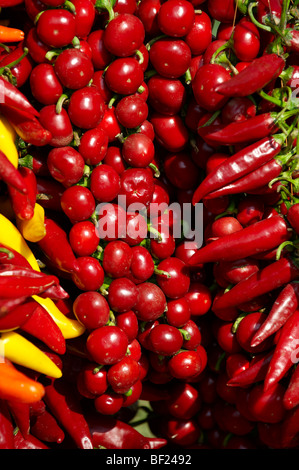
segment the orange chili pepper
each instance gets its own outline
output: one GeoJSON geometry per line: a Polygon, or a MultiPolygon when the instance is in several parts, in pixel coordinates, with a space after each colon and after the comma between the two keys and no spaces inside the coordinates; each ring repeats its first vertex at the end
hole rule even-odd
{"type": "Polygon", "coordinates": [[[42,384],[29,378],[23,373],[16,369],[12,363],[6,359],[0,358],[0,399],[12,400],[24,403],[33,403],[40,400],[44,395],[45,391],[42,384]]]}
{"type": "Polygon", "coordinates": [[[7,43],[16,42],[24,40],[25,35],[23,31],[19,29],[14,28],[3,25],[0,25],[0,42],[3,43],[7,43]]]}

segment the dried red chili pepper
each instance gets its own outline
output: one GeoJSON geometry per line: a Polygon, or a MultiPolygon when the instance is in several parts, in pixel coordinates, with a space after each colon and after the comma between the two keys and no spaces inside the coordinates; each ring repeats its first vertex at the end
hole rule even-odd
{"type": "Polygon", "coordinates": [[[282,217],[278,216],[273,217],[259,221],[240,230],[229,234],[214,240],[194,253],[188,262],[192,266],[210,262],[229,261],[234,261],[245,258],[265,252],[277,247],[282,243],[290,238],[290,234],[286,223],[282,217]]]}
{"type": "Polygon", "coordinates": [[[258,272],[253,274],[248,278],[240,282],[231,289],[215,300],[212,309],[216,311],[236,306],[254,299],[257,297],[270,292],[290,282],[299,278],[299,270],[294,261],[290,257],[286,257],[272,263],[258,272]]]}
{"type": "Polygon", "coordinates": [[[264,381],[264,389],[267,390],[273,385],[282,379],[286,373],[292,366],[294,363],[294,354],[299,345],[299,310],[296,310],[286,322],[283,326],[271,360],[267,374],[264,381]]]}
{"type": "Polygon", "coordinates": [[[93,439],[81,407],[80,399],[74,392],[72,385],[62,378],[61,379],[52,381],[51,383],[45,386],[45,395],[44,400],[50,411],[53,415],[74,441],[79,449],[93,449],[93,439]]]}
{"type": "Polygon", "coordinates": [[[269,83],[280,75],[284,68],[285,62],[283,58],[273,53],[271,54],[266,54],[255,59],[243,70],[229,80],[220,84],[215,88],[215,92],[219,93],[225,96],[248,96],[264,88],[269,83]]]}
{"type": "Polygon", "coordinates": [[[1,103],[0,106],[1,111],[7,119],[18,135],[20,137],[27,143],[37,146],[44,146],[50,143],[52,136],[51,132],[43,127],[37,118],[32,114],[30,112],[14,108],[1,103]]]}
{"type": "Polygon", "coordinates": [[[239,151],[222,163],[207,175],[195,191],[192,198],[192,202],[194,205],[211,192],[231,183],[253,171],[274,158],[280,151],[285,138],[280,135],[275,135],[277,136],[266,137],[239,151]]]}
{"type": "Polygon", "coordinates": [[[24,167],[20,167],[18,170],[22,177],[27,188],[27,195],[22,194],[14,188],[8,186],[8,191],[13,210],[16,216],[17,217],[22,220],[28,220],[32,218],[34,214],[34,209],[36,201],[37,189],[36,177],[32,170],[28,168],[24,167]]]}
{"type": "Polygon", "coordinates": [[[49,260],[59,269],[63,271],[69,272],[73,272],[78,270],[77,261],[73,251],[70,245],[68,240],[67,233],[53,220],[49,218],[45,218],[45,224],[46,234],[37,244],[49,260]]]}
{"type": "Polygon", "coordinates": [[[285,323],[296,310],[299,304],[299,283],[295,281],[286,285],[279,294],[274,303],[266,319],[259,329],[255,334],[251,342],[251,346],[254,347],[258,345],[263,341],[273,334],[277,332],[285,323]]]}

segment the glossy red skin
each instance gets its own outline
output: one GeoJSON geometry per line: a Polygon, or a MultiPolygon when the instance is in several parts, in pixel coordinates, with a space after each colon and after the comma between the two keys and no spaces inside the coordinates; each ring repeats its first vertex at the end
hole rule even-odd
{"type": "Polygon", "coordinates": [[[31,19],[32,20],[34,20],[37,14],[42,11],[46,9],[47,9],[47,7],[45,3],[41,2],[41,0],[25,0],[24,3],[24,7],[25,5],[26,12],[31,19]]]}
{"type": "Polygon", "coordinates": [[[47,45],[42,42],[38,36],[36,31],[36,27],[32,27],[28,32],[25,38],[25,44],[28,49],[29,53],[31,57],[37,64],[47,62],[47,60],[45,57],[46,53],[50,50],[50,46],[47,45]]]}
{"type": "Polygon", "coordinates": [[[92,166],[96,166],[104,159],[108,149],[108,137],[106,133],[98,127],[96,128],[87,130],[81,137],[79,146],[78,150],[84,159],[85,163],[92,166]]]}
{"type": "Polygon", "coordinates": [[[225,370],[220,372],[217,378],[216,387],[217,393],[220,398],[226,402],[231,404],[235,404],[237,399],[238,394],[238,390],[236,388],[228,386],[227,384],[228,378],[228,376],[225,370]]]}
{"type": "MultiPolygon", "coordinates": [[[[221,39],[216,39],[210,43],[206,49],[203,55],[202,59],[203,65],[210,64],[213,56],[215,52],[219,50],[218,49],[226,44],[226,41],[221,39]]],[[[220,65],[224,65],[225,69],[228,66],[220,62],[220,65]]],[[[217,60],[220,61],[220,59],[217,55],[217,60]]]]}
{"type": "Polygon", "coordinates": [[[263,384],[258,384],[253,387],[249,393],[248,404],[249,412],[255,417],[257,421],[261,422],[270,423],[277,423],[283,420],[286,414],[286,411],[283,406],[283,396],[285,392],[285,388],[282,384],[278,383],[273,386],[265,392],[263,388],[263,384]]]}
{"type": "Polygon", "coordinates": [[[72,274],[72,280],[79,289],[85,291],[95,291],[99,289],[102,285],[104,281],[105,274],[103,269],[97,259],[90,256],[85,256],[83,257],[78,257],[77,260],[79,268],[77,272],[72,274]]]}
{"type": "Polygon", "coordinates": [[[161,239],[150,238],[150,251],[153,257],[159,260],[165,259],[174,254],[176,244],[173,235],[169,232],[169,228],[164,225],[160,225],[157,229],[161,236],[161,239]]]}
{"type": "Polygon", "coordinates": [[[74,185],[67,188],[62,195],[60,201],[62,210],[72,223],[75,223],[85,221],[92,215],[95,210],[96,206],[95,200],[93,195],[89,188],[82,186],[78,185],[74,185]]]}
{"type": "Polygon", "coordinates": [[[96,11],[95,9],[94,2],[90,0],[75,0],[72,2],[75,7],[76,11],[76,24],[75,33],[76,37],[80,38],[86,38],[89,34],[93,26],[95,18],[96,11]]]}
{"type": "Polygon", "coordinates": [[[131,95],[124,97],[117,103],[115,108],[116,116],[120,124],[125,127],[130,129],[140,126],[143,121],[148,117],[148,107],[146,101],[138,95],[131,95]]]}
{"type": "Polygon", "coordinates": [[[51,132],[52,136],[50,143],[51,146],[56,147],[61,147],[69,145],[73,139],[73,128],[70,120],[66,110],[63,107],[59,114],[56,113],[56,107],[54,104],[45,106],[40,110],[40,115],[39,119],[41,124],[47,129],[51,132]]]}
{"type": "Polygon", "coordinates": [[[124,358],[127,350],[128,342],[127,336],[125,334],[118,326],[104,326],[92,331],[89,335],[87,339],[86,345],[88,352],[96,363],[104,365],[110,365],[115,363],[124,358]]]}
{"type": "Polygon", "coordinates": [[[227,101],[227,97],[213,91],[214,87],[230,79],[230,73],[220,65],[216,64],[206,64],[201,67],[197,72],[192,83],[192,88],[194,95],[195,99],[199,105],[208,111],[213,112],[220,109],[224,106],[227,101]]]}
{"type": "Polygon", "coordinates": [[[137,6],[135,1],[133,0],[116,0],[114,7],[113,6],[114,12],[121,13],[127,13],[134,14],[136,11],[137,6]]]}
{"type": "Polygon", "coordinates": [[[235,12],[235,5],[233,0],[208,0],[208,9],[211,16],[213,18],[223,23],[230,23],[233,21],[235,12]]]}
{"type": "Polygon", "coordinates": [[[101,395],[97,396],[94,400],[94,405],[96,410],[103,415],[113,415],[119,411],[122,408],[123,404],[123,400],[124,400],[122,395],[112,391],[107,391],[101,395]]]}
{"type": "MultiPolygon", "coordinates": [[[[35,64],[34,63],[30,55],[26,55],[26,56],[22,58],[20,62],[14,66],[10,67],[10,72],[11,70],[12,75],[15,79],[15,86],[18,88],[22,87],[27,81],[29,78],[33,68],[35,64]]],[[[16,48],[9,53],[4,55],[0,62],[0,66],[3,67],[7,66],[16,60],[20,59],[24,52],[24,40],[16,48]]]]}
{"type": "Polygon", "coordinates": [[[138,4],[136,14],[143,24],[147,36],[152,37],[158,36],[161,32],[158,23],[158,13],[160,9],[161,5],[160,0],[144,0],[138,4]]]}
{"type": "Polygon", "coordinates": [[[98,216],[99,222],[97,225],[97,232],[99,237],[104,240],[109,241],[115,241],[119,238],[124,237],[126,232],[126,213],[124,209],[118,204],[108,203],[104,204],[98,212],[98,216]]]}
{"type": "Polygon", "coordinates": [[[198,316],[205,315],[209,310],[211,306],[212,302],[212,296],[210,291],[208,287],[203,284],[199,282],[192,282],[187,293],[185,295],[186,300],[189,302],[190,309],[193,316],[198,316]]]}
{"type": "Polygon", "coordinates": [[[138,286],[138,299],[133,309],[138,319],[142,321],[152,322],[152,321],[156,320],[162,316],[165,310],[166,306],[166,299],[164,294],[162,290],[156,285],[150,282],[144,282],[138,286]]]}
{"type": "Polygon", "coordinates": [[[119,194],[121,196],[125,196],[126,200],[125,203],[127,208],[132,204],[136,203],[140,203],[146,206],[150,204],[153,194],[154,190],[154,179],[151,172],[147,169],[141,168],[128,168],[121,176],[121,186],[119,194]]]}
{"type": "Polygon", "coordinates": [[[115,115],[115,109],[113,106],[110,108],[106,105],[104,114],[103,118],[98,126],[101,129],[107,134],[108,138],[108,144],[117,140],[117,136],[121,133],[121,128],[119,124],[115,115]]]}
{"type": "Polygon", "coordinates": [[[215,336],[218,344],[222,350],[229,354],[239,353],[242,349],[239,343],[236,338],[235,334],[232,331],[233,322],[218,320],[220,319],[215,319],[213,327],[215,336]]]}
{"type": "Polygon", "coordinates": [[[255,116],[256,114],[256,107],[249,98],[245,97],[236,97],[231,99],[224,105],[221,115],[223,124],[228,124],[231,122],[242,121],[255,116]]]}
{"type": "Polygon", "coordinates": [[[80,153],[72,147],[68,146],[65,147],[55,148],[50,151],[47,158],[47,164],[51,175],[55,180],[60,182],[66,187],[71,186],[79,182],[83,175],[84,171],[84,161],[80,153]]]}
{"type": "Polygon", "coordinates": [[[180,115],[166,116],[161,113],[156,112],[151,115],[150,120],[154,128],[155,133],[157,141],[165,148],[171,152],[179,152],[183,150],[187,144],[189,139],[188,131],[180,115]]]}
{"type": "Polygon", "coordinates": [[[131,14],[125,13],[117,15],[113,20],[111,20],[108,24],[105,30],[104,38],[103,38],[105,47],[114,55],[118,57],[127,57],[134,54],[143,43],[145,36],[145,32],[143,24],[137,16],[131,14]]]}
{"type": "Polygon", "coordinates": [[[103,163],[109,165],[116,170],[119,175],[120,175],[124,172],[126,168],[126,164],[123,159],[122,157],[120,148],[112,145],[110,145],[107,149],[107,151],[103,160],[103,163]]]}
{"type": "Polygon", "coordinates": [[[95,252],[99,244],[100,239],[97,235],[96,231],[95,226],[90,220],[86,220],[79,222],[75,223],[71,228],[69,232],[69,241],[75,254],[78,256],[88,256],[95,252]]]}
{"type": "Polygon", "coordinates": [[[105,247],[102,265],[104,269],[106,274],[113,278],[125,277],[129,272],[132,259],[132,252],[130,246],[126,243],[120,240],[116,241],[112,241],[105,247]]]}
{"type": "Polygon", "coordinates": [[[258,262],[254,260],[248,259],[242,259],[234,262],[230,262],[220,261],[218,265],[219,269],[219,273],[230,283],[236,284],[247,277],[254,273],[258,271],[260,266],[258,262]]]}
{"type": "Polygon", "coordinates": [[[180,259],[173,257],[169,258],[161,261],[158,266],[158,269],[169,273],[171,277],[169,278],[163,275],[158,274],[156,277],[158,284],[168,298],[175,299],[182,297],[188,292],[190,285],[190,278],[188,268],[180,259]]]}
{"type": "Polygon", "coordinates": [[[95,167],[91,173],[90,182],[90,189],[95,199],[99,202],[110,202],[114,200],[117,196],[119,192],[120,188],[120,177],[116,171],[110,166],[105,164],[102,164],[95,167]]]}
{"type": "Polygon", "coordinates": [[[71,96],[68,107],[68,114],[71,121],[74,125],[83,129],[90,129],[94,128],[100,124],[105,114],[105,104],[101,94],[96,87],[88,86],[74,91],[74,92],[71,96]]]}
{"type": "Polygon", "coordinates": [[[158,354],[165,356],[171,356],[179,351],[183,344],[183,336],[177,328],[170,325],[164,324],[160,324],[152,329],[149,335],[149,342],[151,346],[151,350],[158,354]]]}
{"type": "Polygon", "coordinates": [[[144,75],[141,67],[137,60],[131,57],[125,58],[117,58],[110,64],[105,72],[105,82],[109,89],[114,92],[119,94],[126,95],[132,94],[136,92],[142,83],[144,79],[144,75]]]}
{"type": "Polygon", "coordinates": [[[59,54],[55,62],[54,66],[54,70],[58,78],[64,87],[74,90],[82,88],[88,85],[93,76],[94,72],[94,68],[91,59],[84,53],[77,49],[73,48],[74,49],[66,49],[59,54]]]}
{"type": "Polygon", "coordinates": [[[154,263],[152,258],[150,254],[146,248],[142,246],[132,247],[132,258],[131,267],[130,267],[132,275],[136,278],[141,281],[145,281],[149,279],[153,275],[154,269],[154,263]]]}
{"type": "Polygon", "coordinates": [[[212,27],[211,20],[208,14],[203,11],[200,14],[196,14],[195,17],[194,22],[190,30],[184,38],[186,42],[190,48],[193,56],[197,56],[204,53],[207,48],[212,41],[212,27]]]}
{"type": "Polygon", "coordinates": [[[241,201],[238,205],[237,219],[242,225],[244,227],[251,225],[261,220],[262,220],[264,212],[264,202],[260,197],[256,196],[251,196],[249,195],[241,201]]]}
{"type": "Polygon", "coordinates": [[[213,222],[211,230],[212,236],[215,237],[219,238],[232,233],[242,230],[243,227],[239,221],[234,217],[228,216],[229,217],[224,217],[217,220],[213,222]]]}
{"type": "Polygon", "coordinates": [[[198,131],[197,130],[199,120],[206,114],[206,110],[205,110],[199,106],[193,96],[188,100],[185,118],[185,124],[188,128],[194,132],[198,131]]]}
{"type": "Polygon", "coordinates": [[[167,408],[169,413],[173,416],[177,418],[189,419],[194,417],[198,412],[201,408],[202,402],[200,395],[198,391],[195,387],[190,384],[186,383],[176,383],[172,389],[171,396],[170,400],[167,401],[167,408]]]}
{"type": "Polygon", "coordinates": [[[183,326],[183,330],[188,333],[189,337],[188,338],[184,338],[183,344],[183,348],[190,350],[197,349],[199,345],[200,345],[202,340],[202,336],[201,332],[199,328],[195,322],[191,317],[183,326]]]}
{"type": "Polygon", "coordinates": [[[188,34],[192,27],[194,21],[195,15],[194,9],[193,5],[189,2],[185,0],[170,0],[166,3],[162,3],[158,13],[158,25],[160,29],[165,35],[173,37],[183,37],[188,34]]]}
{"type": "Polygon", "coordinates": [[[96,70],[93,76],[92,81],[93,85],[97,87],[101,94],[104,100],[105,104],[108,104],[112,97],[113,97],[113,93],[107,86],[105,82],[104,75],[104,70],[96,70]]]}
{"type": "Polygon", "coordinates": [[[149,54],[150,60],[155,70],[162,76],[168,78],[178,78],[184,75],[191,63],[191,51],[189,47],[182,39],[176,38],[165,38],[157,40],[151,47],[149,54]]]}
{"type": "Polygon", "coordinates": [[[218,166],[229,158],[229,155],[225,153],[218,152],[213,154],[208,158],[208,159],[206,163],[206,172],[208,175],[212,171],[218,166]]]}
{"type": "Polygon", "coordinates": [[[128,338],[129,343],[130,343],[136,338],[138,334],[139,328],[138,320],[135,314],[132,310],[126,312],[120,313],[116,316],[116,325],[123,330],[126,334],[128,338]]]}
{"type": "Polygon", "coordinates": [[[237,374],[241,372],[249,367],[250,362],[246,355],[242,353],[234,353],[236,354],[229,355],[226,360],[226,371],[228,378],[232,378],[235,374],[237,374]]]}
{"type": "Polygon", "coordinates": [[[149,97],[149,103],[157,112],[168,115],[174,115],[179,113],[186,100],[186,92],[185,88],[182,83],[179,79],[174,79],[166,78],[157,74],[149,79],[147,83],[148,87],[149,97]]]}
{"type": "Polygon", "coordinates": [[[165,436],[172,442],[176,445],[181,446],[190,446],[194,444],[198,441],[200,434],[200,429],[198,425],[194,419],[187,420],[183,419],[177,419],[173,418],[167,420],[164,424],[165,429],[166,427],[165,436]]]}
{"type": "Polygon", "coordinates": [[[196,376],[204,370],[203,362],[199,355],[194,351],[184,351],[184,350],[171,357],[168,364],[170,374],[174,377],[180,379],[187,380],[185,379],[190,379],[196,376]]]}
{"type": "Polygon", "coordinates": [[[120,361],[108,368],[107,377],[109,383],[113,390],[117,393],[126,393],[130,388],[139,378],[139,364],[129,356],[124,358],[120,361]]]}
{"type": "Polygon", "coordinates": [[[55,73],[52,65],[45,63],[40,63],[34,67],[30,75],[30,88],[33,95],[36,100],[45,105],[56,104],[58,99],[63,92],[63,87],[55,73]],[[44,86],[40,86],[42,82],[44,86]]]}
{"type": "Polygon", "coordinates": [[[272,346],[273,342],[273,338],[271,337],[254,347],[250,346],[252,340],[255,334],[261,326],[265,320],[267,316],[264,312],[252,312],[247,315],[243,318],[239,324],[236,332],[236,336],[237,340],[240,345],[244,350],[252,353],[256,353],[264,351],[268,349],[272,346]]]}
{"type": "Polygon", "coordinates": [[[37,24],[37,33],[42,42],[51,47],[60,48],[69,45],[72,41],[75,35],[76,31],[76,23],[75,16],[71,12],[64,9],[44,10],[39,18],[37,24]]]}
{"type": "Polygon", "coordinates": [[[149,52],[144,43],[143,43],[135,53],[135,54],[131,56],[136,59],[139,63],[144,73],[148,68],[149,60],[149,52]]]}
{"type": "MultiPolygon", "coordinates": [[[[148,230],[147,223],[143,215],[137,212],[127,212],[126,225],[126,236],[122,239],[132,247],[139,244],[146,238],[148,230]]],[[[138,283],[139,280],[135,278],[133,274],[131,268],[130,277],[134,282],[134,283],[138,283]]]]}
{"type": "Polygon", "coordinates": [[[131,310],[134,306],[137,300],[137,296],[138,292],[136,285],[131,281],[127,278],[120,278],[112,280],[112,281],[109,287],[108,294],[108,301],[110,306],[112,310],[116,312],[121,313],[131,310]]]}
{"type": "Polygon", "coordinates": [[[259,53],[261,44],[260,43],[260,36],[258,28],[248,19],[242,18],[235,27],[233,37],[234,51],[237,57],[240,61],[249,62],[256,58],[259,53]]]}
{"type": "Polygon", "coordinates": [[[112,62],[113,56],[106,48],[103,41],[104,30],[99,29],[93,31],[88,35],[87,40],[88,43],[91,48],[92,54],[92,62],[94,67],[96,71],[103,70],[112,62]]]}
{"type": "Polygon", "coordinates": [[[122,147],[122,157],[128,165],[137,168],[144,168],[148,166],[153,160],[155,155],[155,148],[152,140],[146,135],[138,133],[135,133],[128,136],[125,140],[122,147]]]}
{"type": "Polygon", "coordinates": [[[95,395],[100,395],[106,392],[108,387],[107,376],[107,371],[103,366],[100,370],[95,373],[95,370],[99,364],[91,362],[88,362],[84,367],[82,371],[83,379],[85,386],[89,392],[95,395]]]}
{"type": "Polygon", "coordinates": [[[82,324],[89,330],[94,330],[103,326],[107,323],[109,319],[110,311],[109,305],[106,299],[99,293],[95,291],[90,291],[81,293],[77,296],[73,304],[73,312],[78,321],[82,324]]]}
{"type": "Polygon", "coordinates": [[[190,320],[191,314],[188,302],[186,300],[183,296],[182,298],[168,301],[167,306],[166,317],[169,324],[178,328],[183,327],[190,320]]]}

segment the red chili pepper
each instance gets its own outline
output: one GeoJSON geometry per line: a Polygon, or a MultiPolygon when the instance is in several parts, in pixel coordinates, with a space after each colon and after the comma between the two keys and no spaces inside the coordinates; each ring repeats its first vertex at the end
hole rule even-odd
{"type": "Polygon", "coordinates": [[[212,309],[216,311],[236,306],[277,289],[290,282],[299,278],[299,270],[294,261],[290,258],[286,257],[272,263],[256,273],[253,274],[248,278],[238,283],[230,290],[214,301],[212,309]]]}
{"type": "Polygon", "coordinates": [[[52,442],[60,444],[64,440],[65,436],[64,432],[53,415],[46,410],[40,414],[33,417],[31,421],[31,425],[30,427],[32,435],[38,439],[44,442],[52,442]]]}
{"type": "Polygon", "coordinates": [[[28,220],[32,218],[34,214],[34,209],[36,201],[37,191],[37,186],[35,174],[28,168],[24,167],[20,167],[18,170],[21,175],[22,176],[27,188],[27,195],[22,194],[14,188],[8,186],[8,191],[13,210],[16,216],[17,217],[22,220],[28,220]]]}
{"type": "Polygon", "coordinates": [[[285,323],[296,310],[299,304],[299,283],[295,281],[294,282],[287,284],[282,290],[278,296],[264,322],[255,334],[251,342],[251,346],[254,347],[258,345],[263,341],[273,334],[277,332],[285,323]]]}
{"type": "Polygon", "coordinates": [[[25,331],[34,337],[39,339],[45,344],[52,350],[58,354],[64,354],[66,350],[66,342],[61,331],[47,311],[39,304],[35,300],[35,307],[29,317],[25,322],[20,325],[21,330],[25,331]]]}
{"type": "Polygon", "coordinates": [[[275,18],[277,21],[280,19],[282,10],[282,2],[279,0],[259,0],[257,6],[257,18],[260,23],[266,24],[267,21],[273,19],[271,18],[275,18]]]}
{"type": "Polygon", "coordinates": [[[296,233],[297,234],[299,235],[299,203],[294,203],[296,204],[292,204],[288,210],[286,215],[287,219],[296,233]]]}
{"type": "Polygon", "coordinates": [[[5,104],[7,107],[11,107],[17,109],[22,110],[29,113],[34,116],[39,117],[39,112],[34,108],[30,102],[22,92],[7,80],[0,76],[0,87],[1,103],[5,104]]]}
{"type": "Polygon", "coordinates": [[[287,386],[283,399],[283,404],[285,408],[285,409],[290,410],[298,406],[299,404],[299,368],[295,367],[292,373],[287,386]]]}
{"type": "Polygon", "coordinates": [[[14,329],[19,328],[28,320],[33,313],[37,305],[39,305],[35,300],[29,297],[27,301],[17,306],[8,313],[0,318],[0,331],[5,331],[14,329]]]}
{"type": "Polygon", "coordinates": [[[0,179],[5,183],[24,195],[28,192],[26,184],[21,174],[18,169],[14,167],[14,166],[9,160],[4,153],[0,149],[0,179]]]}
{"type": "MultiPolygon", "coordinates": [[[[25,84],[29,77],[31,73],[33,66],[33,62],[31,58],[28,54],[28,49],[23,47],[23,40],[18,46],[9,53],[3,57],[0,63],[0,73],[3,73],[3,71],[9,69],[13,80],[14,85],[18,88],[25,84]]],[[[0,42],[4,42],[1,39],[1,26],[0,29],[0,42]]],[[[15,30],[16,32],[19,30],[15,30]]]]}
{"type": "Polygon", "coordinates": [[[57,211],[62,211],[61,204],[61,197],[64,191],[65,191],[65,187],[60,183],[52,179],[48,179],[39,177],[37,177],[37,201],[40,205],[46,209],[57,211]]]}
{"type": "Polygon", "coordinates": [[[46,234],[37,244],[43,252],[48,259],[59,269],[66,272],[73,272],[78,270],[77,260],[75,255],[68,240],[67,233],[53,220],[49,218],[45,218],[45,222],[46,234]]]}
{"type": "Polygon", "coordinates": [[[30,264],[24,256],[19,253],[15,250],[5,245],[1,244],[0,245],[0,264],[9,264],[17,266],[21,266],[25,268],[31,269],[31,265],[30,264]]]}
{"type": "Polygon", "coordinates": [[[280,75],[284,68],[285,62],[283,58],[273,53],[274,54],[266,54],[255,59],[243,70],[229,80],[220,84],[215,88],[215,92],[227,96],[248,96],[264,88],[269,83],[280,75]]]}
{"type": "Polygon", "coordinates": [[[0,265],[0,298],[17,298],[27,296],[37,295],[45,291],[53,285],[59,284],[59,281],[57,277],[52,275],[47,275],[37,271],[17,267],[9,265],[0,265]]]}
{"type": "Polygon", "coordinates": [[[8,407],[13,418],[16,426],[17,426],[24,438],[25,437],[30,433],[30,405],[27,403],[22,403],[18,401],[8,401],[8,407]]]}
{"type": "Polygon", "coordinates": [[[51,384],[45,386],[45,395],[44,400],[50,411],[61,425],[69,434],[79,449],[93,449],[93,439],[81,407],[80,398],[75,393],[73,387],[62,378],[61,379],[52,381],[51,384]]]}
{"type": "Polygon", "coordinates": [[[215,143],[223,145],[233,145],[256,141],[272,134],[279,129],[276,124],[276,120],[278,113],[272,113],[268,113],[260,114],[243,121],[237,121],[227,124],[229,125],[213,126],[214,125],[199,127],[197,130],[198,134],[205,140],[207,139],[209,143],[215,144],[215,143]]]}
{"type": "Polygon", "coordinates": [[[0,399],[0,449],[14,449],[14,444],[13,425],[12,421],[6,400],[0,399]]]}
{"type": "Polygon", "coordinates": [[[234,375],[227,383],[228,386],[246,387],[255,383],[262,381],[265,377],[267,373],[269,365],[273,355],[272,349],[270,352],[261,353],[254,357],[250,363],[249,367],[239,373],[234,375]]]}
{"type": "Polygon", "coordinates": [[[44,146],[50,143],[52,136],[51,132],[44,128],[36,117],[32,114],[30,112],[11,107],[4,104],[0,103],[0,109],[18,135],[20,137],[27,143],[37,146],[44,146]]]}
{"type": "Polygon", "coordinates": [[[144,436],[127,423],[123,422],[116,418],[111,416],[104,416],[98,413],[88,413],[86,418],[90,429],[95,447],[104,447],[108,449],[157,449],[165,446],[168,442],[164,439],[158,438],[149,438],[144,436]]]}
{"type": "Polygon", "coordinates": [[[295,29],[288,29],[286,32],[284,37],[283,40],[284,45],[287,46],[288,50],[294,52],[298,52],[299,50],[299,31],[295,29]]]}
{"type": "Polygon", "coordinates": [[[204,199],[214,199],[214,198],[232,194],[248,193],[264,187],[266,188],[269,182],[273,179],[279,176],[283,168],[283,161],[278,157],[271,160],[252,172],[245,176],[237,180],[232,183],[221,188],[208,194],[204,199]]]}
{"type": "Polygon", "coordinates": [[[269,366],[267,374],[264,381],[264,389],[267,390],[273,385],[281,380],[292,366],[294,363],[294,354],[299,345],[299,310],[296,310],[283,326],[269,366]]]}
{"type": "Polygon", "coordinates": [[[18,429],[14,435],[14,448],[20,450],[25,449],[29,450],[38,449],[49,449],[49,447],[47,446],[41,441],[35,437],[31,435],[26,436],[26,438],[23,437],[20,431],[18,429]]]}
{"type": "Polygon", "coordinates": [[[193,195],[192,202],[194,205],[211,192],[223,187],[248,174],[274,158],[280,151],[284,138],[283,136],[277,135],[276,136],[266,137],[239,151],[222,163],[207,175],[195,191],[193,195]]]}
{"type": "Polygon", "coordinates": [[[293,447],[294,442],[298,445],[299,422],[299,405],[293,409],[288,411],[286,418],[282,421],[281,441],[281,445],[286,448],[287,447],[293,447]]]}
{"type": "Polygon", "coordinates": [[[24,297],[10,298],[0,298],[0,318],[1,318],[7,315],[11,312],[17,307],[21,305],[31,298],[28,296],[22,296],[24,297]]]}
{"type": "Polygon", "coordinates": [[[281,216],[274,216],[267,219],[264,219],[246,227],[241,230],[229,234],[214,240],[194,253],[188,262],[192,266],[204,263],[224,261],[234,261],[252,256],[272,249],[278,246],[285,241],[289,240],[290,236],[287,224],[281,216]]]}

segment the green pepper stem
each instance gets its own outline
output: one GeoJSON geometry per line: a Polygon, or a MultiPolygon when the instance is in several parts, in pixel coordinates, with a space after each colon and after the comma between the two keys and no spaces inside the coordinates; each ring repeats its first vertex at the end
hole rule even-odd
{"type": "Polygon", "coordinates": [[[3,73],[6,69],[10,69],[19,64],[28,53],[29,52],[28,48],[25,47],[23,51],[23,54],[18,58],[14,61],[8,64],[3,67],[0,68],[0,74],[4,74],[3,73]]]}
{"type": "Polygon", "coordinates": [[[253,10],[258,4],[258,2],[253,2],[249,4],[247,12],[248,12],[248,16],[249,16],[253,24],[259,28],[269,32],[272,32],[272,30],[270,26],[267,26],[257,21],[254,15],[253,10]]]}

